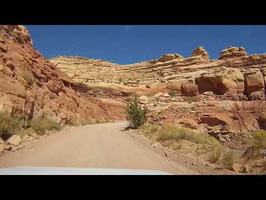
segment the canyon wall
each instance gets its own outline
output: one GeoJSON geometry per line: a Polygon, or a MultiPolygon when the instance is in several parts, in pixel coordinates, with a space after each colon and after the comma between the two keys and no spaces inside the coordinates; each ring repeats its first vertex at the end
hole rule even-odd
{"type": "Polygon", "coordinates": [[[29,120],[44,114],[59,122],[66,123],[70,122],[72,120],[76,120],[80,121],[84,120],[101,119],[105,119],[109,118],[107,107],[104,103],[97,98],[91,97],[84,98],[77,90],[81,88],[81,84],[76,83],[67,75],[58,69],[55,65],[45,58],[33,47],[33,43],[29,33],[24,26],[16,25],[1,25],[0,28],[0,110],[5,110],[13,114],[22,114],[27,116],[29,120]]]}
{"type": "Polygon", "coordinates": [[[246,51],[243,47],[229,47],[221,51],[219,58],[215,60],[210,60],[208,52],[201,46],[192,51],[191,57],[185,58],[178,54],[166,54],[157,59],[129,65],[121,65],[105,61],[78,57],[66,57],[62,56],[50,59],[57,67],[79,82],[91,85],[99,83],[114,84],[121,86],[125,90],[130,91],[140,96],[147,96],[148,100],[144,103],[150,110],[149,122],[176,124],[194,127],[202,130],[211,134],[225,132],[245,133],[266,128],[265,90],[266,72],[266,54],[256,55],[248,55],[246,51]]]}

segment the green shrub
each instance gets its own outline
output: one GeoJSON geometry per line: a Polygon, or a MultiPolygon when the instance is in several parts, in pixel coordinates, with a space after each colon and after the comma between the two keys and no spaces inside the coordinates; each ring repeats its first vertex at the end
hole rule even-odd
{"type": "Polygon", "coordinates": [[[6,140],[14,134],[16,134],[22,127],[24,123],[24,119],[22,116],[18,115],[11,116],[7,111],[0,111],[0,137],[4,140],[6,140]]]}
{"type": "Polygon", "coordinates": [[[29,86],[33,85],[33,84],[35,81],[35,79],[33,75],[29,72],[25,72],[23,75],[24,80],[25,80],[28,85],[29,86]]]}
{"type": "Polygon", "coordinates": [[[176,97],[176,93],[174,91],[170,91],[168,94],[172,97],[176,97]]]}
{"type": "Polygon", "coordinates": [[[61,130],[61,128],[59,124],[51,119],[45,116],[44,116],[37,118],[33,120],[32,119],[31,126],[36,133],[42,135],[46,134],[48,132],[46,131],[55,130],[59,130],[57,131],[61,130]]]}
{"type": "Polygon", "coordinates": [[[144,124],[147,120],[147,115],[146,117],[147,111],[148,111],[146,107],[142,108],[138,103],[136,96],[135,98],[128,103],[125,109],[126,111],[127,116],[127,120],[129,120],[130,124],[130,128],[137,128],[144,124]]]}

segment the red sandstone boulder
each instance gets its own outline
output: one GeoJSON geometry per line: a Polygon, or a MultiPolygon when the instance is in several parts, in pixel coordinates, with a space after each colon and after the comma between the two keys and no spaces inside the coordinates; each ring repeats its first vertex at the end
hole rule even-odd
{"type": "Polygon", "coordinates": [[[194,80],[189,80],[185,82],[184,82],[181,87],[181,89],[182,95],[187,96],[194,96],[198,95],[198,87],[194,80]]]}
{"type": "Polygon", "coordinates": [[[250,69],[245,72],[245,88],[246,86],[245,92],[249,97],[250,100],[260,100],[264,99],[265,95],[265,85],[264,78],[262,74],[259,69],[250,69]]]}

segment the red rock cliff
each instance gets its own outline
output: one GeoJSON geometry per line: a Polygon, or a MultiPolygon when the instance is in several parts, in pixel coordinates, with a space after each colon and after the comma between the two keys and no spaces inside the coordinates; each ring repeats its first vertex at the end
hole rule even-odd
{"type": "Polygon", "coordinates": [[[0,110],[6,110],[12,113],[18,113],[25,114],[30,118],[44,114],[48,115],[61,122],[68,122],[72,120],[83,120],[108,118],[107,109],[104,103],[102,103],[98,98],[85,98],[80,96],[75,89],[80,89],[79,84],[74,83],[71,78],[57,68],[49,61],[45,58],[36,50],[32,47],[32,40],[29,33],[25,27],[17,25],[1,25],[0,28],[0,110]]]}

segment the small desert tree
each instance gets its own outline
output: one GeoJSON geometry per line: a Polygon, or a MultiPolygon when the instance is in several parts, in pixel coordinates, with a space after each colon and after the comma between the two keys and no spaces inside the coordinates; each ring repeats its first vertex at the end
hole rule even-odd
{"type": "Polygon", "coordinates": [[[147,111],[148,111],[146,107],[144,107],[142,108],[139,104],[136,97],[128,103],[126,107],[127,120],[129,120],[130,124],[130,128],[137,128],[144,124],[147,120],[147,115],[146,117],[147,111]]]}

